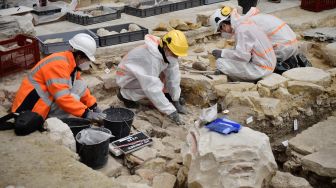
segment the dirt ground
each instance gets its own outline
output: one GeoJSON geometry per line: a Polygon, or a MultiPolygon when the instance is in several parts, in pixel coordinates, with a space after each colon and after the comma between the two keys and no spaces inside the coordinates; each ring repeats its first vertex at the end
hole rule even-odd
{"type": "Polygon", "coordinates": [[[41,188],[50,187],[50,185],[58,185],[55,187],[121,187],[101,173],[93,170],[85,165],[77,161],[78,156],[74,153],[62,146],[56,145],[49,139],[45,133],[36,132],[27,136],[21,137],[15,136],[13,131],[0,131],[0,149],[1,153],[0,168],[0,187],[5,187],[9,185],[19,186],[23,186],[27,188],[41,188]]]}

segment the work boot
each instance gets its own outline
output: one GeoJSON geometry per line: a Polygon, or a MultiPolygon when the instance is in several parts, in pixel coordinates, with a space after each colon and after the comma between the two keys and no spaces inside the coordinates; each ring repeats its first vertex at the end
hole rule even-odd
{"type": "Polygon", "coordinates": [[[129,100],[124,98],[120,92],[120,89],[117,95],[118,98],[121,102],[122,100],[126,108],[138,108],[139,106],[139,104],[137,102],[129,100]]]}

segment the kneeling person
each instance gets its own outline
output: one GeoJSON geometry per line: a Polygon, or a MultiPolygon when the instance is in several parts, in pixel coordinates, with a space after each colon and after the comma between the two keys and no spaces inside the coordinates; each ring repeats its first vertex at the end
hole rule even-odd
{"type": "Polygon", "coordinates": [[[188,46],[187,40],[184,34],[178,30],[172,30],[166,34],[161,38],[151,35],[145,35],[145,44],[132,50],[126,55],[118,66],[116,82],[120,87],[120,92],[117,96],[125,103],[126,107],[131,107],[135,105],[137,101],[147,98],[151,101],[156,108],[178,124],[182,123],[178,114],[179,113],[186,113],[186,111],[179,101],[181,91],[180,84],[180,75],[178,59],[179,56],[187,56],[188,46]],[[172,103],[166,98],[163,89],[165,87],[172,99],[172,103]],[[163,84],[159,77],[162,72],[165,78],[165,84],[163,84]]]}
{"type": "Polygon", "coordinates": [[[101,121],[104,117],[97,105],[95,97],[91,95],[85,83],[80,76],[80,71],[89,69],[90,61],[95,61],[96,44],[94,39],[89,35],[81,33],[74,36],[69,42],[72,48],[71,51],[58,52],[50,55],[41,60],[37,63],[23,80],[14,100],[12,107],[12,112],[32,111],[40,115],[45,119],[48,117],[54,117],[63,118],[71,115],[85,118],[93,120],[101,121]]]}

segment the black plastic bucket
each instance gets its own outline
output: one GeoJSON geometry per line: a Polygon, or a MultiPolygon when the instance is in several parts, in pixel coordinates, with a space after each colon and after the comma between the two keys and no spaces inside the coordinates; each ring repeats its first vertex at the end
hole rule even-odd
{"type": "Polygon", "coordinates": [[[60,119],[69,126],[74,136],[76,136],[78,132],[79,132],[84,129],[89,128],[91,123],[89,120],[81,118],[62,118],[64,119],[60,119]]]}
{"type": "Polygon", "coordinates": [[[110,107],[102,112],[108,115],[104,121],[104,127],[110,130],[115,137],[111,139],[111,142],[127,136],[130,134],[131,126],[133,122],[134,114],[135,116],[134,112],[126,108],[116,108],[110,107]]]}
{"type": "Polygon", "coordinates": [[[257,5],[258,0],[238,0],[238,5],[242,7],[243,11],[243,14],[245,14],[249,11],[251,7],[256,7],[257,5]]]}
{"type": "MultiPolygon", "coordinates": [[[[90,167],[94,169],[98,169],[103,167],[106,164],[108,160],[109,148],[110,139],[107,139],[95,144],[89,145],[82,144],[78,142],[81,136],[81,132],[79,132],[76,136],[76,141],[78,144],[79,148],[77,151],[80,157],[80,161],[90,167]]],[[[102,131],[111,134],[111,133],[108,129],[104,128],[87,128],[102,131]]]]}

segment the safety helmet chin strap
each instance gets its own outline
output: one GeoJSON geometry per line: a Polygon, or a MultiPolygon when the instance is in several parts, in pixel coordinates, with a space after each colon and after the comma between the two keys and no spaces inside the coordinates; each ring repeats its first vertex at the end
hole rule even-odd
{"type": "Polygon", "coordinates": [[[160,41],[160,45],[158,45],[158,49],[160,53],[161,53],[164,60],[164,62],[169,64],[169,62],[165,54],[164,50],[164,46],[165,42],[161,39],[160,41]]]}

